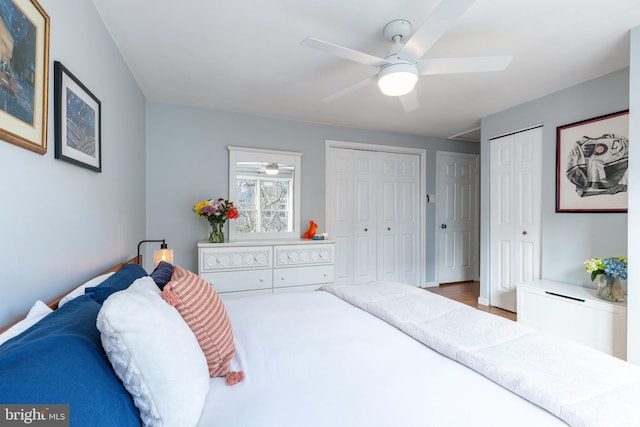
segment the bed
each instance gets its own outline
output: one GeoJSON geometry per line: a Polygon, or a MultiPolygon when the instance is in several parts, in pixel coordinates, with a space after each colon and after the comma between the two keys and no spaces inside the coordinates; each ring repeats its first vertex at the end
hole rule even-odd
{"type": "Polygon", "coordinates": [[[553,337],[410,286],[384,282],[348,286],[330,285],[314,292],[250,296],[220,301],[232,329],[233,348],[224,372],[212,372],[193,335],[185,332],[184,324],[163,322],[182,308],[168,295],[179,289],[167,290],[175,280],[175,271],[166,279],[164,291],[155,290],[157,271],[148,276],[139,266],[131,265],[75,289],[76,297],[67,299],[64,304],[0,346],[0,404],[61,403],[70,404],[70,425],[138,426],[149,425],[214,427],[241,426],[537,426],[639,426],[640,369],[597,351],[553,337]],[[145,312],[162,295],[169,304],[158,304],[158,312],[145,312]],[[136,363],[152,372],[141,375],[130,370],[136,363]],[[138,353],[139,360],[121,359],[123,352],[138,353]],[[131,344],[121,345],[128,333],[137,328],[131,344]],[[110,322],[105,321],[111,311],[117,313],[110,322]],[[230,383],[230,374],[242,374],[230,383]],[[119,333],[113,332],[124,317],[119,333]]]}

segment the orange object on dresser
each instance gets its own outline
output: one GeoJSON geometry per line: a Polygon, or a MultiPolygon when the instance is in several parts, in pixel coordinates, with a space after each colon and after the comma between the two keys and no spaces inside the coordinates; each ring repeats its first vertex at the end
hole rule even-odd
{"type": "Polygon", "coordinates": [[[304,233],[303,235],[304,239],[313,239],[317,231],[318,226],[313,220],[309,220],[309,230],[304,233]]]}

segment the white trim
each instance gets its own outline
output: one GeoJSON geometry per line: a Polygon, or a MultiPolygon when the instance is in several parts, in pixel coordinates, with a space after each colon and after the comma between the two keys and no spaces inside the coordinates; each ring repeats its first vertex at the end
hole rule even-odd
{"type": "Polygon", "coordinates": [[[489,138],[489,141],[507,136],[513,135],[519,133],[525,132],[534,129],[539,128],[543,128],[545,124],[541,123],[535,125],[520,129],[493,136],[489,138]]]}
{"type": "Polygon", "coordinates": [[[477,301],[479,305],[488,306],[490,305],[489,300],[486,298],[482,297],[478,297],[478,299],[477,301]]]}
{"type": "MultiPolygon", "coordinates": [[[[421,202],[419,205],[420,210],[419,240],[420,251],[419,255],[420,271],[420,287],[428,286],[425,281],[426,277],[426,196],[426,149],[365,143],[333,140],[325,140],[325,190],[329,185],[329,176],[328,163],[329,153],[332,148],[342,148],[358,150],[404,154],[411,154],[419,156],[420,164],[419,197],[421,202]]],[[[329,204],[326,199],[328,192],[325,192],[325,218],[329,218],[329,204]]]]}
{"type": "MultiPolygon", "coordinates": [[[[325,153],[327,153],[330,148],[342,148],[380,152],[384,152],[406,154],[416,154],[422,156],[421,159],[426,158],[426,150],[424,149],[406,147],[385,145],[366,143],[332,140],[325,140],[325,153]]],[[[427,170],[421,171],[421,174],[427,170]]],[[[421,176],[424,178],[424,174],[421,176]]]]}
{"type": "Polygon", "coordinates": [[[437,287],[440,285],[436,282],[426,282],[420,287],[423,288],[428,288],[437,287]]]}
{"type": "Polygon", "coordinates": [[[478,142],[474,139],[470,138],[463,138],[465,137],[459,138],[463,135],[471,133],[481,129],[481,125],[468,130],[460,132],[451,136],[447,137],[447,139],[452,140],[460,140],[474,142],[478,142]]]}
{"type": "Polygon", "coordinates": [[[304,153],[300,152],[288,151],[265,149],[255,148],[249,147],[231,146],[227,146],[228,151],[240,151],[257,153],[264,154],[266,153],[276,155],[298,156],[302,157],[304,153]]]}

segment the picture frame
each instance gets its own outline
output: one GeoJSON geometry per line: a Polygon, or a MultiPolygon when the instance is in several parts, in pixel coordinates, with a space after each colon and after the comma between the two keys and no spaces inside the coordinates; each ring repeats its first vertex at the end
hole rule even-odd
{"type": "Polygon", "coordinates": [[[614,212],[628,212],[628,195],[627,188],[628,182],[629,122],[629,110],[625,110],[557,127],[556,180],[556,212],[593,212],[597,213],[614,212]]]}
{"type": "Polygon", "coordinates": [[[97,172],[102,172],[101,139],[101,101],[60,62],[54,61],[54,70],[55,144],[55,158],[60,159],[97,172]]]}
{"type": "Polygon", "coordinates": [[[46,154],[47,148],[49,37],[50,30],[49,17],[37,0],[0,0],[0,139],[40,154],[46,154]]]}

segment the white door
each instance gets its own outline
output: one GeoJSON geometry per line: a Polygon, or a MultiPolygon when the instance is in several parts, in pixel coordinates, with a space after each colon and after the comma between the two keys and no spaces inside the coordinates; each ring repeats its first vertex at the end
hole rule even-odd
{"type": "Polygon", "coordinates": [[[477,195],[478,183],[478,163],[479,159],[478,155],[444,152],[437,152],[437,159],[437,232],[437,277],[438,283],[444,283],[476,280],[479,274],[478,267],[478,199],[477,195]]]}
{"type": "Polygon", "coordinates": [[[421,225],[420,192],[421,163],[420,156],[416,154],[395,153],[331,147],[327,152],[327,231],[331,239],[336,241],[336,269],[335,281],[340,284],[359,283],[385,279],[420,286],[422,278],[421,261],[422,256],[420,235],[421,225]]]}
{"type": "Polygon", "coordinates": [[[420,228],[419,207],[420,197],[419,190],[420,164],[418,155],[391,153],[378,153],[380,172],[380,179],[379,192],[381,201],[378,228],[378,275],[380,279],[410,284],[420,286],[419,251],[419,237],[417,232],[420,228]]]}
{"type": "Polygon", "coordinates": [[[354,269],[354,278],[353,283],[365,283],[377,279],[377,254],[376,250],[378,242],[378,201],[377,197],[378,191],[377,184],[378,164],[375,152],[356,150],[346,150],[352,152],[354,163],[354,195],[351,208],[354,212],[354,228],[352,232],[355,237],[355,249],[353,265],[354,269]]]}
{"type": "Polygon", "coordinates": [[[491,305],[516,312],[516,283],[540,278],[541,238],[541,183],[542,127],[532,129],[490,140],[490,250],[491,264],[490,273],[491,305]]]}
{"type": "Polygon", "coordinates": [[[334,148],[328,152],[327,167],[327,230],[330,234],[330,238],[336,241],[336,267],[335,277],[336,283],[361,283],[377,279],[376,225],[376,188],[374,180],[375,170],[373,152],[348,149],[334,148]]]}

